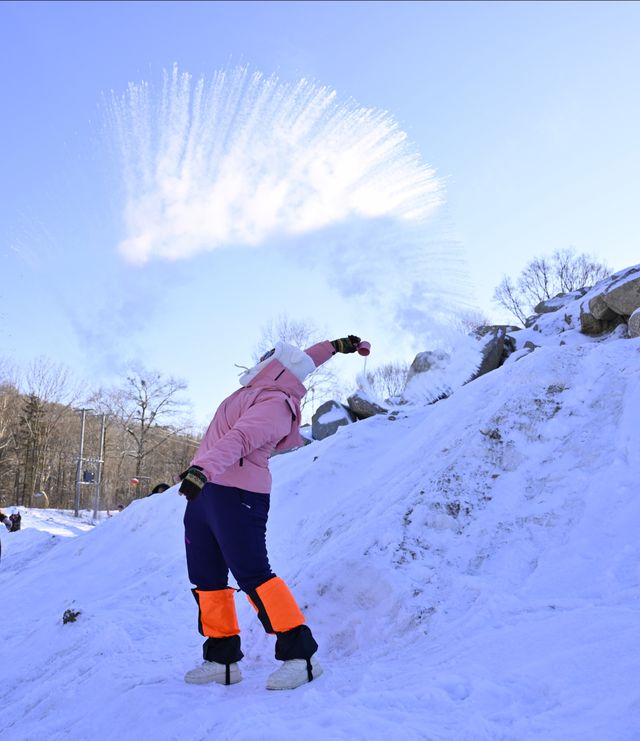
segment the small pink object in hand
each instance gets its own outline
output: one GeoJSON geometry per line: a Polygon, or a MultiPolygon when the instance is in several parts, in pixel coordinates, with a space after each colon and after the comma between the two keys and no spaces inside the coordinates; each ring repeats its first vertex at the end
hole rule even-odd
{"type": "Polygon", "coordinates": [[[369,342],[365,341],[361,341],[357,347],[357,351],[360,355],[365,356],[369,355],[371,346],[369,342]]]}

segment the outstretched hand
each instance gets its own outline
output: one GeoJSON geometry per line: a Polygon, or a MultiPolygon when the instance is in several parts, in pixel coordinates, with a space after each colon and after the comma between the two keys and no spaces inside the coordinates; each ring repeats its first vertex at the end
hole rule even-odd
{"type": "Polygon", "coordinates": [[[357,348],[361,341],[360,337],[353,335],[348,335],[348,337],[330,341],[336,352],[345,353],[353,353],[357,351],[357,348]]]}

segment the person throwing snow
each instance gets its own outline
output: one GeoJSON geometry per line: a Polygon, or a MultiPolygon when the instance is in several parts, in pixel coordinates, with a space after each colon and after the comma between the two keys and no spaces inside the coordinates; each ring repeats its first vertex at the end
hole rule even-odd
{"type": "Polygon", "coordinates": [[[198,629],[206,639],[203,646],[203,663],[185,674],[185,682],[200,684],[214,682],[229,685],[242,679],[238,663],[243,657],[234,600],[235,590],[228,585],[229,571],[246,594],[266,632],[276,636],[275,659],[285,662],[267,678],[267,689],[293,689],[318,677],[323,671],[315,656],[318,646],[295,599],[284,581],[271,570],[266,547],[266,527],[270,503],[271,479],[268,460],[273,453],[287,451],[302,444],[299,432],[301,419],[300,402],[306,392],[303,379],[336,353],[355,353],[360,343],[360,337],[351,334],[345,338],[321,342],[303,351],[282,341],[239,379],[241,387],[220,404],[189,468],[179,476],[182,481],[179,492],[188,499],[184,518],[187,568],[198,610],[198,629]]]}

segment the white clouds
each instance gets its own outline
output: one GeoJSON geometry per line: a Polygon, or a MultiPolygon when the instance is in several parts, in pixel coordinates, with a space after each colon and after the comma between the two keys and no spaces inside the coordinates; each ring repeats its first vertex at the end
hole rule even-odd
{"type": "Polygon", "coordinates": [[[407,223],[422,223],[441,202],[441,186],[432,169],[421,161],[392,117],[387,112],[359,107],[354,102],[338,102],[336,92],[303,80],[293,85],[240,68],[216,73],[210,81],[196,80],[174,68],[165,78],[162,93],[157,95],[147,83],[131,84],[123,97],[113,96],[110,109],[121,158],[126,197],[124,216],[125,235],[118,248],[129,262],[141,264],[153,259],[178,260],[223,246],[258,245],[276,235],[302,235],[353,219],[389,218],[407,223]]]}

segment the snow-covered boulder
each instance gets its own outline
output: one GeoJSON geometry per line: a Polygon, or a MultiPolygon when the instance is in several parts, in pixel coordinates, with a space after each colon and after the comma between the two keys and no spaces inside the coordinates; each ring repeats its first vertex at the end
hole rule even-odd
{"type": "Polygon", "coordinates": [[[314,413],[312,419],[312,435],[314,440],[321,440],[334,434],[340,426],[344,426],[356,421],[356,417],[350,409],[342,404],[334,400],[329,400],[321,405],[314,413]]]}
{"type": "Polygon", "coordinates": [[[560,293],[553,297],[539,302],[534,309],[535,315],[539,315],[554,312],[565,306],[572,301],[585,295],[588,290],[589,289],[585,287],[569,293],[560,293]]]}
{"type": "Polygon", "coordinates": [[[441,351],[423,351],[416,355],[409,369],[407,377],[406,385],[409,385],[414,376],[435,369],[440,370],[446,368],[450,361],[450,357],[448,353],[441,351]]]}
{"type": "Polygon", "coordinates": [[[630,316],[636,309],[640,308],[640,267],[636,267],[630,269],[621,277],[614,281],[610,285],[602,296],[604,303],[615,313],[622,316],[630,316]]]}
{"type": "Polygon", "coordinates": [[[592,336],[597,336],[614,330],[618,325],[626,323],[631,314],[640,306],[640,266],[634,266],[611,276],[601,281],[586,294],[584,300],[580,305],[580,325],[582,333],[592,336]]]}
{"type": "Polygon", "coordinates": [[[451,364],[452,359],[450,354],[441,350],[433,351],[429,350],[418,353],[415,357],[409,369],[402,394],[404,399],[411,399],[415,397],[415,388],[421,383],[423,375],[431,373],[433,377],[438,379],[435,384],[435,390],[429,390],[424,399],[425,402],[432,403],[448,396],[450,392],[450,388],[446,383],[442,384],[442,379],[446,377],[447,371],[451,364]]]}

